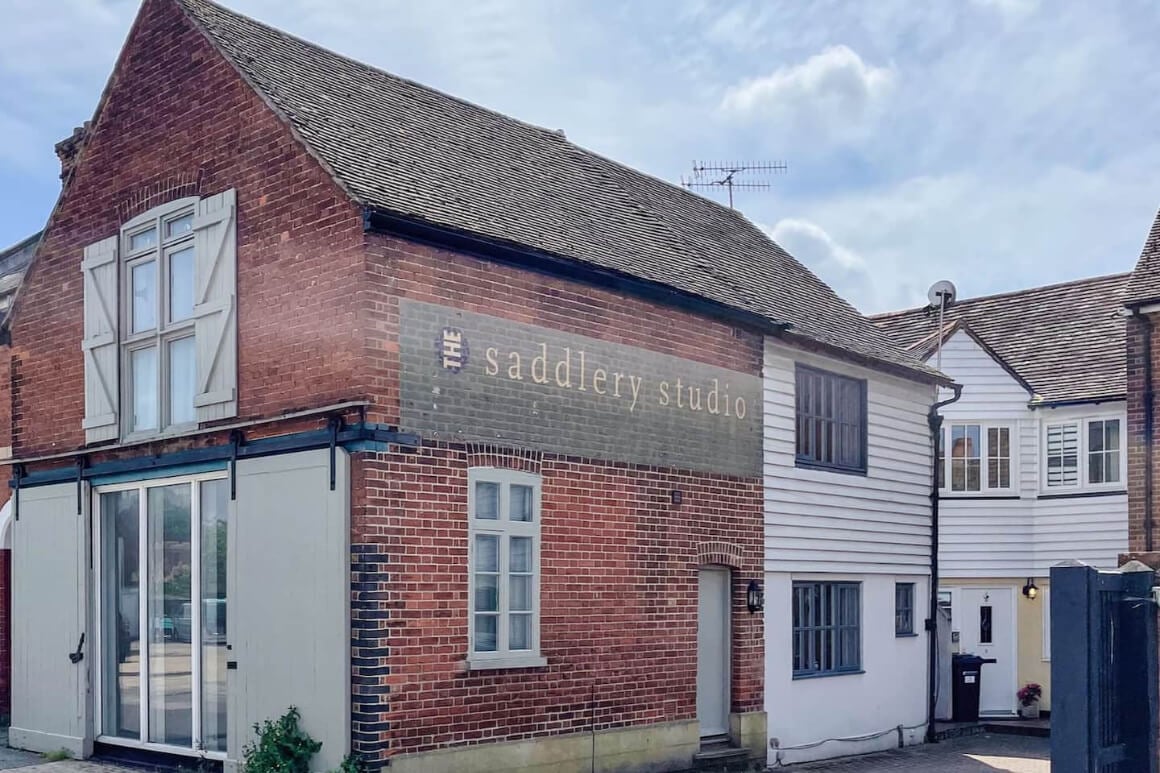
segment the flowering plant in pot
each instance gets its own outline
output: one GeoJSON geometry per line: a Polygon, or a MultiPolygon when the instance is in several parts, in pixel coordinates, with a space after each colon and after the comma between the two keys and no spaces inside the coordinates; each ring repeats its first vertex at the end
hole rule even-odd
{"type": "Polygon", "coordinates": [[[1021,705],[1020,714],[1022,717],[1031,719],[1039,717],[1039,703],[1042,693],[1042,688],[1039,684],[1033,683],[1028,683],[1017,692],[1017,697],[1021,705]]]}

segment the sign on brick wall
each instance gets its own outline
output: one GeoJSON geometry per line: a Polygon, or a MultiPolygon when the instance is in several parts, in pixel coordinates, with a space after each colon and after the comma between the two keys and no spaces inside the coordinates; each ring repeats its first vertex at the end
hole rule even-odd
{"type": "Polygon", "coordinates": [[[402,428],[443,440],[487,441],[569,455],[757,477],[761,470],[761,379],[755,376],[638,348],[417,301],[401,300],[400,344],[402,368],[402,428]]]}

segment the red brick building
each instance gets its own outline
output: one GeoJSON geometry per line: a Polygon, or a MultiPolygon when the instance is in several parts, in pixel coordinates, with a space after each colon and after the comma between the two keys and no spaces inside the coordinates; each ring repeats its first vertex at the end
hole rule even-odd
{"type": "Polygon", "coordinates": [[[332,769],[348,754],[403,770],[658,770],[689,764],[706,738],[764,757],[762,575],[762,363],[764,338],[930,380],[828,288],[735,212],[581,149],[564,138],[340,57],[201,0],[145,0],[93,118],[67,145],[64,187],[9,320],[13,491],[13,745],[42,750],[153,752],[239,762],[253,724],[299,706],[305,729],[324,743],[317,764],[332,769]]]}
{"type": "Polygon", "coordinates": [[[1155,402],[1155,388],[1160,360],[1160,332],[1156,330],[1160,317],[1160,215],[1149,233],[1136,266],[1130,278],[1123,300],[1127,315],[1127,365],[1129,550],[1154,567],[1160,564],[1160,507],[1155,492],[1160,456],[1156,449],[1157,421],[1155,402]]]}

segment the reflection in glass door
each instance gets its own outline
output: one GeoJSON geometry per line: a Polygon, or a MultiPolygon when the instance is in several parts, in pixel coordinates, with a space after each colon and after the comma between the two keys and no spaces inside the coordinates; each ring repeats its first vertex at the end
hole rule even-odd
{"type": "Polygon", "coordinates": [[[182,749],[224,752],[226,748],[225,635],[228,484],[222,479],[140,484],[100,493],[102,692],[102,736],[111,739],[182,749]]]}

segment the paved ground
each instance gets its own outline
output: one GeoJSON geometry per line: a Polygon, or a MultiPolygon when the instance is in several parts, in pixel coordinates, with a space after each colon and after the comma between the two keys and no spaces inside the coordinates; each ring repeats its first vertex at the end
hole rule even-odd
{"type": "Polygon", "coordinates": [[[795,771],[832,771],[836,773],[886,773],[892,771],[911,771],[915,773],[983,773],[987,771],[1003,771],[1009,773],[1048,773],[1051,768],[1049,757],[1050,741],[1046,738],[987,734],[949,740],[938,744],[909,747],[905,749],[832,761],[792,766],[785,769],[795,771]]]}

